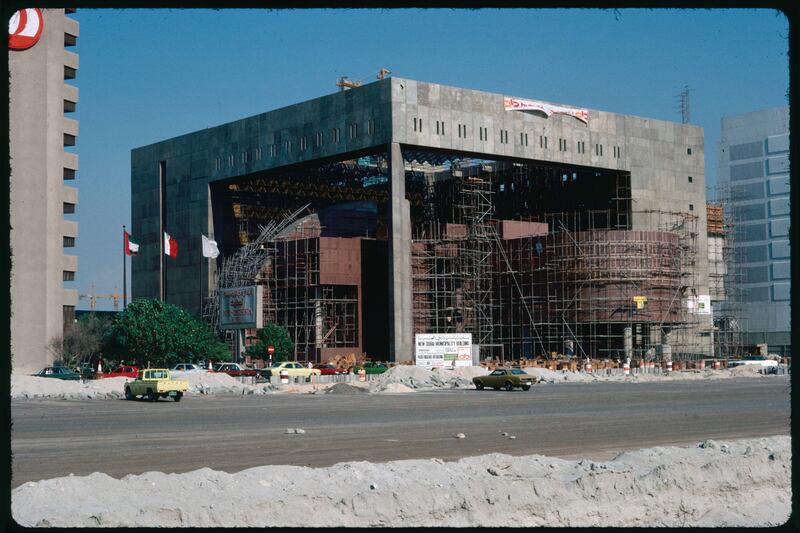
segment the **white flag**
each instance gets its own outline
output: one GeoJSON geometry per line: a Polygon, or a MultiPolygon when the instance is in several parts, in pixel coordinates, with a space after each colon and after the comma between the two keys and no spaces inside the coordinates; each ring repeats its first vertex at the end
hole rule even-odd
{"type": "Polygon", "coordinates": [[[202,248],[203,256],[206,257],[214,258],[218,257],[220,253],[218,249],[217,242],[213,240],[208,239],[206,236],[201,234],[202,238],[202,248]]]}

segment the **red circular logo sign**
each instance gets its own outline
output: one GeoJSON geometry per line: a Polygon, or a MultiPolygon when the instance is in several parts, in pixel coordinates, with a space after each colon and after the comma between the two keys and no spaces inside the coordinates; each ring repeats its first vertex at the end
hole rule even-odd
{"type": "Polygon", "coordinates": [[[14,13],[9,21],[9,28],[8,47],[14,50],[22,50],[30,48],[37,43],[42,33],[44,23],[41,11],[37,8],[29,8],[20,10],[14,13]]]}
{"type": "Polygon", "coordinates": [[[269,354],[275,353],[274,352],[275,350],[273,346],[268,346],[267,350],[269,354]]]}

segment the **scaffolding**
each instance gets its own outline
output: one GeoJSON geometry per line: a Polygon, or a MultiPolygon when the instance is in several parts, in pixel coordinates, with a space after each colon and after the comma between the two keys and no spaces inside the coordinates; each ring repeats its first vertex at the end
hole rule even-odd
{"type": "MultiPolygon", "coordinates": [[[[607,200],[605,209],[580,208],[554,213],[560,188],[575,187],[576,173],[530,169],[521,164],[479,162],[466,165],[456,164],[425,178],[424,189],[428,196],[441,198],[439,207],[424,212],[424,223],[416,225],[412,245],[412,271],[415,333],[471,332],[482,356],[504,359],[568,357],[611,359],[697,359],[709,353],[713,335],[708,298],[698,293],[698,233],[699,217],[691,213],[660,210],[632,211],[629,174],[608,175],[603,190],[607,200]],[[494,193],[516,187],[520,191],[540,187],[540,213],[505,197],[504,215],[525,207],[529,212],[516,216],[516,223],[537,222],[546,225],[542,232],[499,234],[498,229],[509,221],[495,219],[494,193]]],[[[591,197],[586,203],[602,205],[591,197]]]]}
{"type": "Polygon", "coordinates": [[[715,201],[707,205],[707,222],[709,245],[709,282],[712,305],[714,312],[714,356],[722,358],[737,358],[745,355],[745,347],[743,341],[742,306],[742,274],[740,266],[741,262],[736,255],[735,229],[731,206],[731,189],[727,187],[717,187],[715,201]]]}
{"type": "MultiPolygon", "coordinates": [[[[216,278],[212,282],[204,302],[202,314],[204,320],[211,326],[212,330],[220,334],[218,327],[219,323],[219,306],[218,289],[223,288],[242,287],[257,284],[270,254],[275,252],[267,245],[277,235],[293,224],[309,208],[308,204],[292,212],[285,212],[283,217],[271,221],[264,225],[259,225],[259,234],[252,240],[243,245],[232,255],[222,259],[222,266],[218,269],[216,278]]],[[[232,332],[226,333],[227,337],[232,337],[232,332]]]]}
{"type": "Polygon", "coordinates": [[[286,328],[294,344],[294,360],[321,362],[324,349],[354,349],[360,347],[359,308],[359,285],[323,284],[325,266],[323,262],[325,252],[319,228],[303,228],[284,236],[279,236],[268,243],[270,253],[263,269],[260,283],[266,287],[263,293],[264,320],[286,328]]]}

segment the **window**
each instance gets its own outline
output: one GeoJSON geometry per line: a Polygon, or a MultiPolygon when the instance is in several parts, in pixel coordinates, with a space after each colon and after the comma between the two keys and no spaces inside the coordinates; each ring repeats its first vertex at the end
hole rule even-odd
{"type": "Polygon", "coordinates": [[[62,271],[63,275],[63,281],[74,281],[75,279],[75,272],[73,271],[62,271]]]}
{"type": "Polygon", "coordinates": [[[64,113],[70,113],[75,111],[76,109],[76,103],[68,100],[64,100],[63,103],[63,109],[64,113]]]}
{"type": "Polygon", "coordinates": [[[66,214],[71,214],[75,213],[75,204],[73,203],[64,202],[63,205],[63,213],[66,214]]]}
{"type": "Polygon", "coordinates": [[[291,152],[291,140],[285,140],[283,144],[284,150],[285,153],[288,154],[291,152]]]}
{"type": "Polygon", "coordinates": [[[374,119],[369,119],[367,123],[367,131],[368,135],[373,135],[375,131],[375,123],[374,119]]]}
{"type": "Polygon", "coordinates": [[[351,123],[349,126],[349,137],[350,139],[354,139],[358,137],[358,125],[355,123],[351,123]]]}
{"type": "Polygon", "coordinates": [[[64,46],[67,47],[71,47],[76,45],[77,37],[77,36],[70,34],[65,32],[64,37],[64,46]]]}
{"type": "Polygon", "coordinates": [[[567,140],[562,138],[559,138],[559,151],[567,151],[567,140]]]}
{"type": "Polygon", "coordinates": [[[693,183],[693,178],[692,176],[688,176],[688,183],[693,183]]]}
{"type": "Polygon", "coordinates": [[[692,148],[688,147],[690,148],[687,148],[687,155],[692,155],[692,148]]]}
{"type": "Polygon", "coordinates": [[[307,136],[302,136],[300,139],[300,151],[305,151],[307,147],[307,136]]]}
{"type": "Polygon", "coordinates": [[[500,130],[500,141],[503,145],[508,143],[508,131],[506,130],[500,130]]]}
{"type": "Polygon", "coordinates": [[[229,166],[233,166],[234,164],[234,155],[232,154],[231,153],[228,157],[228,164],[229,166]]]}
{"type": "Polygon", "coordinates": [[[689,211],[693,211],[694,210],[694,206],[693,204],[689,204],[689,211]]]}
{"type": "Polygon", "coordinates": [[[321,132],[317,132],[315,136],[315,146],[320,148],[323,144],[323,133],[321,132]]]}
{"type": "Polygon", "coordinates": [[[271,143],[269,149],[270,147],[270,157],[276,157],[278,153],[278,144],[276,143],[271,143]]]}
{"type": "Polygon", "coordinates": [[[487,128],[483,127],[479,127],[480,140],[484,141],[488,140],[488,132],[487,128]]]}
{"type": "Polygon", "coordinates": [[[256,160],[261,160],[262,158],[262,149],[261,147],[257,147],[255,151],[256,160]]]}
{"type": "Polygon", "coordinates": [[[334,144],[338,144],[340,140],[340,128],[333,128],[332,131],[332,141],[334,144]]]}
{"type": "Polygon", "coordinates": [[[69,134],[65,133],[63,136],[63,145],[66,146],[75,146],[76,138],[76,136],[69,134]]]}
{"type": "Polygon", "coordinates": [[[65,236],[63,238],[63,247],[66,248],[70,248],[75,246],[75,237],[71,237],[65,236]]]}
{"type": "Polygon", "coordinates": [[[416,118],[415,116],[414,121],[414,131],[421,132],[422,132],[422,119],[420,118],[416,118]]]}
{"type": "Polygon", "coordinates": [[[620,158],[621,156],[621,150],[619,146],[614,146],[613,155],[614,158],[620,158]]]}
{"type": "Polygon", "coordinates": [[[527,133],[520,133],[520,144],[523,146],[528,146],[528,137],[527,133]]]}
{"type": "Polygon", "coordinates": [[[596,144],[595,147],[595,151],[597,156],[602,156],[603,154],[603,149],[602,144],[596,144]]]}
{"type": "Polygon", "coordinates": [[[75,178],[76,171],[74,169],[64,168],[63,171],[63,179],[66,180],[74,180],[75,178]]]}
{"type": "Polygon", "coordinates": [[[64,80],[75,79],[76,75],[76,69],[65,65],[64,68],[64,80]]]}

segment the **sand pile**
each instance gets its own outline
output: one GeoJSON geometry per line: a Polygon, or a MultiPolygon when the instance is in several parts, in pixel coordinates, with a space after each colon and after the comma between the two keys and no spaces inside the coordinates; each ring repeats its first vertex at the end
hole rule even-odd
{"type": "Polygon", "coordinates": [[[370,392],[365,386],[361,386],[344,383],[337,383],[329,387],[323,391],[327,394],[364,394],[370,392]]]}
{"type": "Polygon", "coordinates": [[[283,526],[306,527],[442,526],[471,527],[601,526],[638,527],[769,527],[787,522],[791,511],[791,440],[787,436],[726,442],[707,441],[690,447],[659,447],[624,453],[609,462],[571,461],[537,455],[515,457],[496,453],[447,462],[436,459],[395,461],[387,463],[351,462],[318,469],[292,466],[263,466],[232,474],[206,469],[180,474],[153,472],[116,479],[101,473],[26,483],[12,491],[11,511],[15,521],[26,527],[255,527],[283,526]]]}
{"type": "Polygon", "coordinates": [[[466,370],[434,369],[433,370],[411,365],[398,365],[381,374],[377,379],[370,382],[370,391],[375,392],[383,391],[391,384],[401,384],[411,389],[445,389],[473,387],[471,377],[465,377],[466,370]]]}
{"type": "MultiPolygon", "coordinates": [[[[82,381],[66,381],[58,379],[45,378],[15,374],[11,375],[11,398],[18,398],[91,399],[114,399],[124,397],[125,382],[131,378],[119,377],[82,381]]],[[[275,387],[268,383],[252,385],[242,383],[237,379],[225,374],[199,372],[185,374],[180,379],[186,380],[189,384],[188,393],[211,394],[265,394],[273,391],[275,387]]]]}

